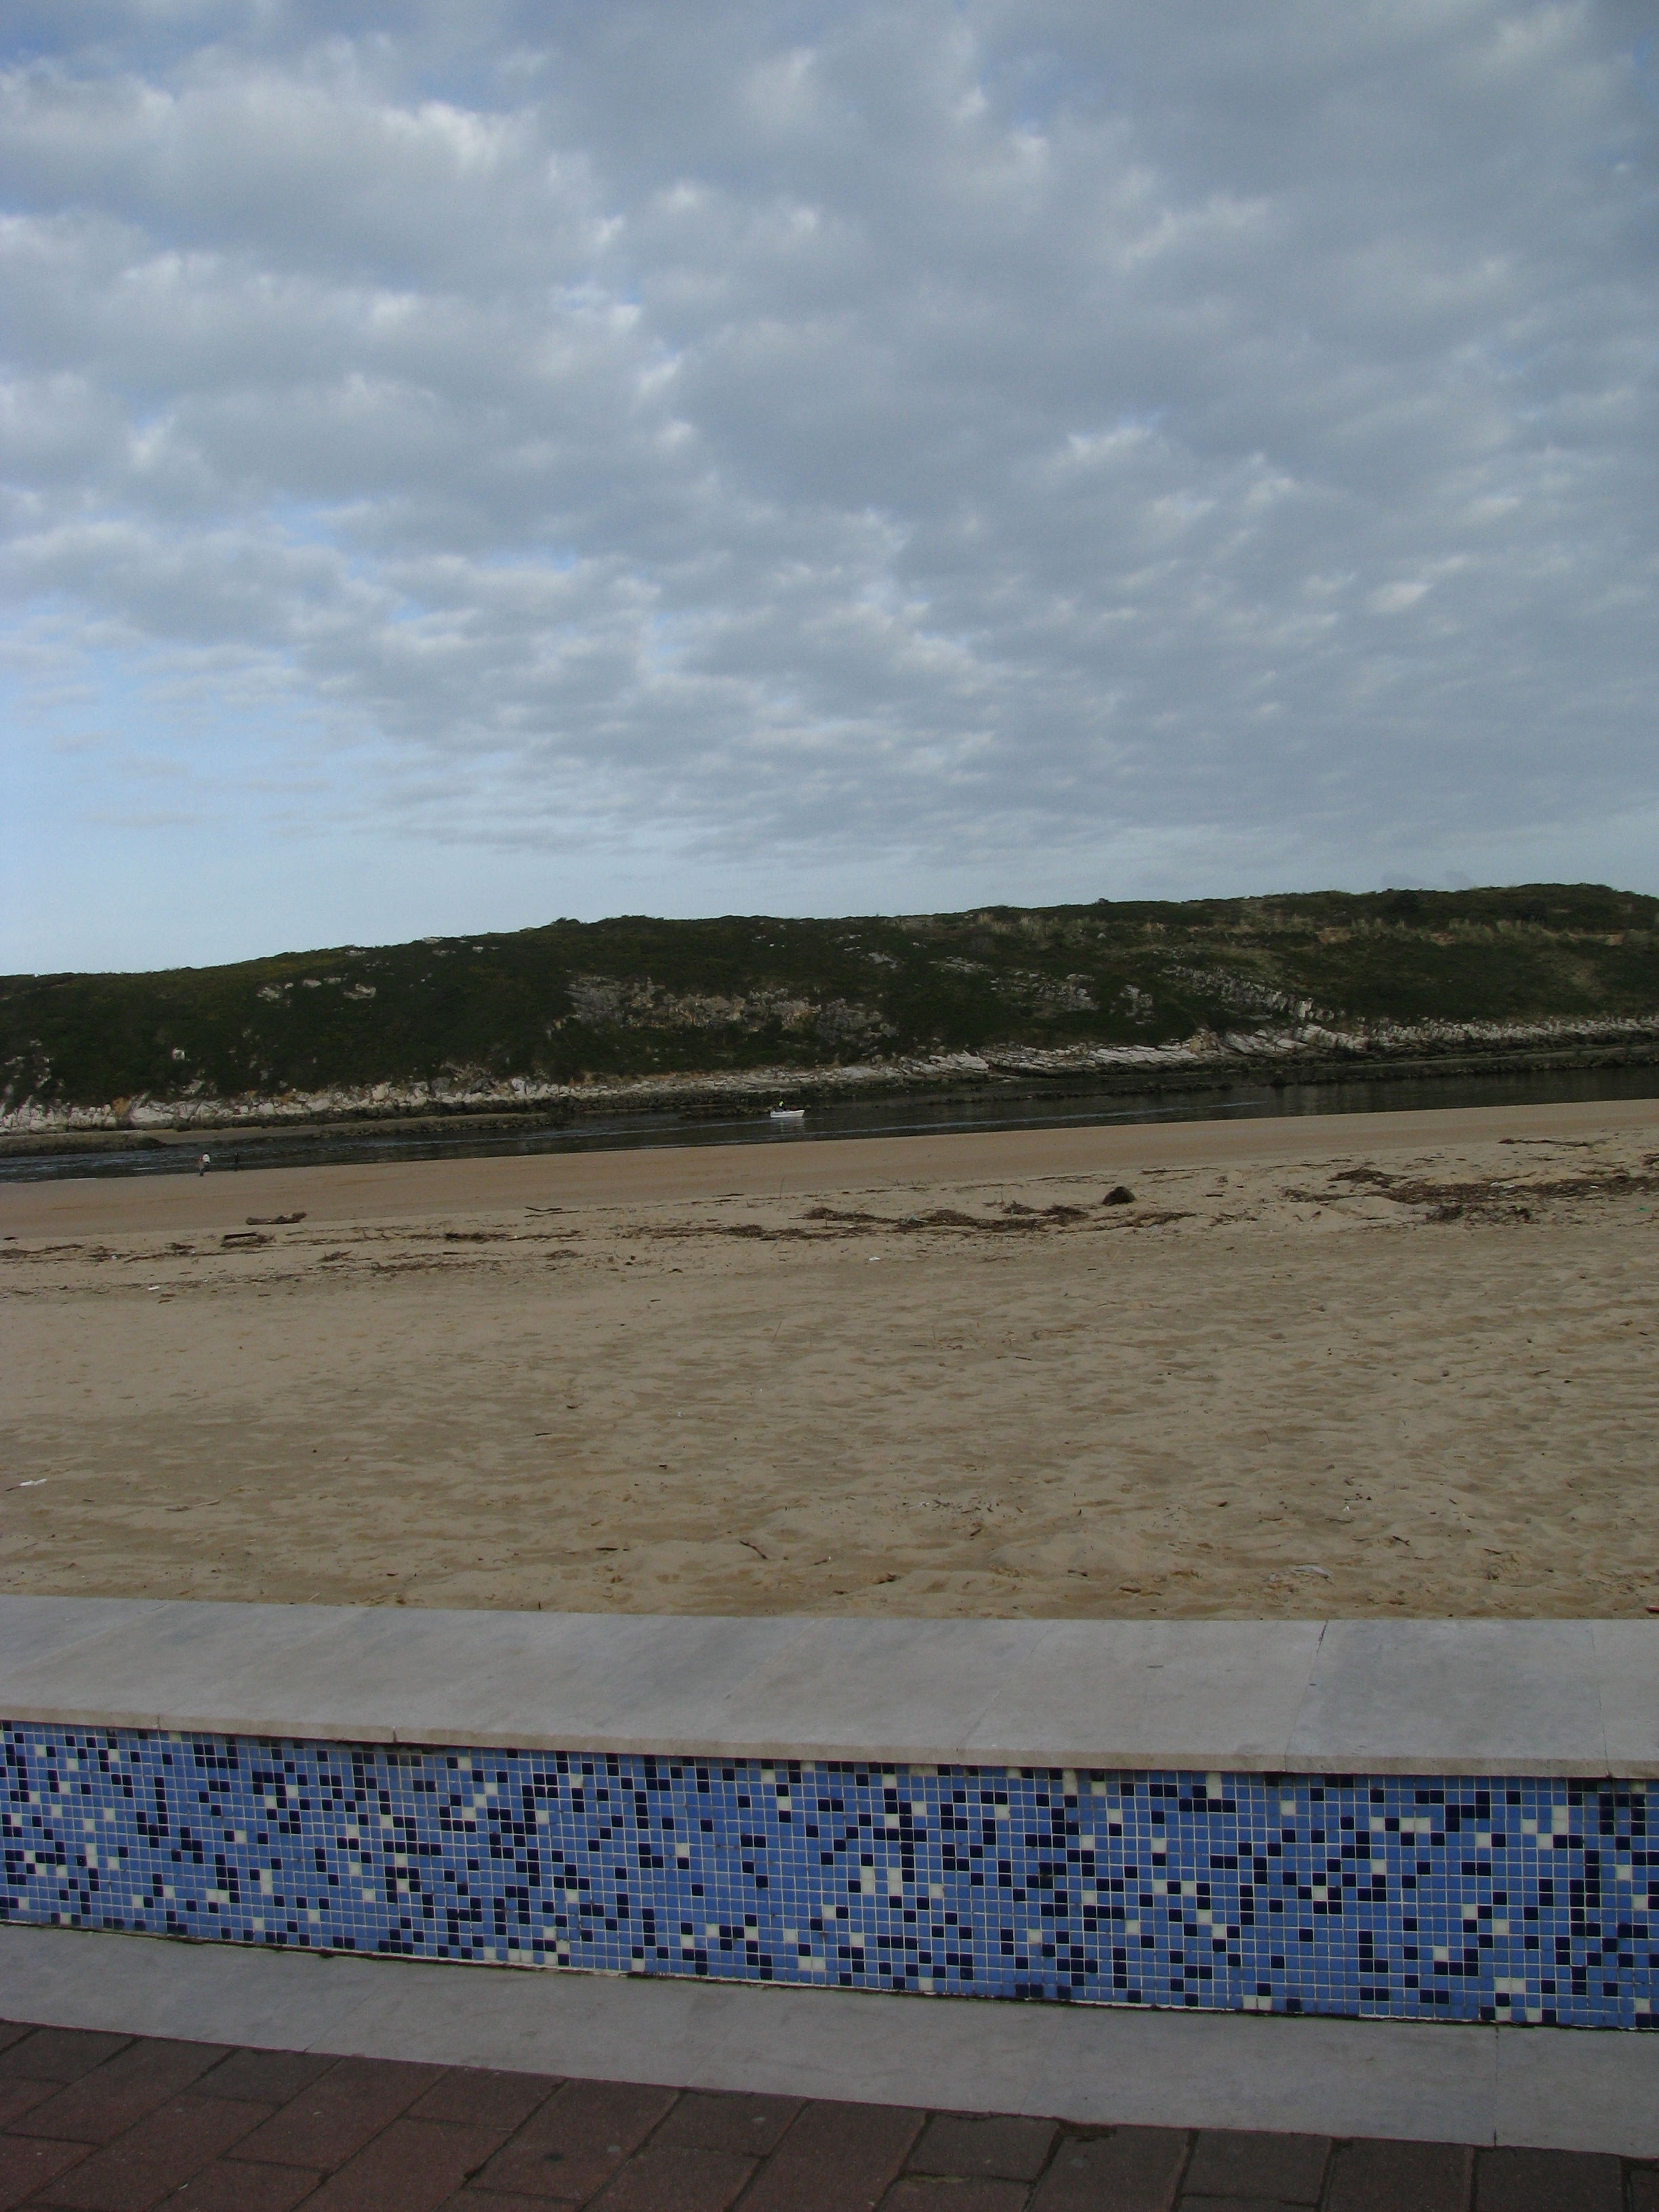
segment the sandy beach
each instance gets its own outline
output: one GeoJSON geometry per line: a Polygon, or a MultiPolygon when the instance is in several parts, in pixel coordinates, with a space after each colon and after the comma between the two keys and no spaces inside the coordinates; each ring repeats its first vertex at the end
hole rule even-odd
{"type": "Polygon", "coordinates": [[[1659,1102],[1085,1129],[46,1183],[0,1188],[0,1286],[6,1338],[0,1589],[20,1591],[651,1612],[1039,1615],[1607,1615],[1659,1610],[1659,1102]]]}

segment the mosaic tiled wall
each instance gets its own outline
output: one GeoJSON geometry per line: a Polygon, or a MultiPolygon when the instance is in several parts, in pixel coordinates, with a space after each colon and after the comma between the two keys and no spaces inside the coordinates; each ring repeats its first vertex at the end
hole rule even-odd
{"type": "Polygon", "coordinates": [[[370,1747],[6,1726],[1,1914],[9,1920],[455,1960],[768,1980],[798,1984],[1253,2010],[1628,2027],[1651,2026],[1659,1942],[1659,1853],[1648,1848],[1659,1787],[1510,1778],[1291,1777],[862,1766],[370,1747]]]}

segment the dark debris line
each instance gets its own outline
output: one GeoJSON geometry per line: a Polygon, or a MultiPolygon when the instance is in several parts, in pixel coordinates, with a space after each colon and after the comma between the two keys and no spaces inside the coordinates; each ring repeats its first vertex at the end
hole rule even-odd
{"type": "Polygon", "coordinates": [[[944,2113],[244,2049],[72,2030],[0,2025],[0,2212],[51,2206],[69,2212],[511,2212],[590,2203],[616,2212],[1227,2212],[1227,2208],[1319,2207],[1322,2212],[1659,2212],[1659,2166],[1602,2155],[1217,2131],[1070,2127],[1042,2118],[944,2113]]]}

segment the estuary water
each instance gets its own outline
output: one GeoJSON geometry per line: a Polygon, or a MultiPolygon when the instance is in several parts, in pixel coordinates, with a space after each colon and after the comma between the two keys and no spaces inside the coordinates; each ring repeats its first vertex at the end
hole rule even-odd
{"type": "Polygon", "coordinates": [[[188,1142],[0,1158],[0,1182],[193,1173],[201,1149],[211,1154],[214,1171],[338,1164],[735,1144],[799,1144],[835,1139],[1124,1123],[1256,1118],[1659,1097],[1659,1065],[1433,1078],[1387,1075],[1341,1081],[1236,1085],[1132,1093],[943,1091],[813,1106],[803,1124],[773,1125],[763,1111],[634,1112],[486,1131],[459,1116],[453,1130],[400,1133],[394,1122],[350,1134],[302,1128],[275,1135],[210,1129],[188,1142]]]}

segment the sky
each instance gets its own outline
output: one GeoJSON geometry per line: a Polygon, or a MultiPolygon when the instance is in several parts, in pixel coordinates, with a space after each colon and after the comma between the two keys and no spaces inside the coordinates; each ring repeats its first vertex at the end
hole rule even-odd
{"type": "Polygon", "coordinates": [[[1659,54],[1651,5],[1571,0],[9,0],[0,64],[0,969],[139,968],[615,914],[916,912],[1006,902],[1590,878],[1659,892],[1656,170],[1659,54]]]}

